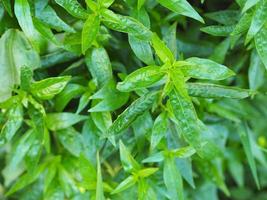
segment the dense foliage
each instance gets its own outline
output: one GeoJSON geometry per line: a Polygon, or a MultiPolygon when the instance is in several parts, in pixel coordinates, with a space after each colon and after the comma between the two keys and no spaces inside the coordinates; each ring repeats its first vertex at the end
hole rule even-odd
{"type": "Polygon", "coordinates": [[[266,79],[267,59],[267,0],[109,0],[0,0],[0,165],[0,199],[17,200],[105,200],[137,200],[210,200],[223,199],[246,200],[267,200],[267,176],[267,122],[267,83],[266,79]]]}

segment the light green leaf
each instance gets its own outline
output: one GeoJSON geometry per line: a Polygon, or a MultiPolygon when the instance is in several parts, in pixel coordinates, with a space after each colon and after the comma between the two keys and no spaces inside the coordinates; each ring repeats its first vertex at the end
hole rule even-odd
{"type": "Polygon", "coordinates": [[[119,193],[133,186],[137,181],[135,177],[131,176],[130,176],[124,180],[113,190],[111,194],[114,194],[119,193]]]}
{"type": "Polygon", "coordinates": [[[174,57],[171,51],[170,50],[160,38],[155,34],[153,34],[152,39],[152,45],[157,55],[163,63],[165,63],[169,62],[171,65],[174,61],[174,57]]]}
{"type": "Polygon", "coordinates": [[[142,163],[149,163],[158,162],[162,162],[164,159],[164,151],[160,151],[162,152],[155,153],[148,157],[143,160],[142,163]]]}
{"type": "Polygon", "coordinates": [[[20,85],[20,68],[23,66],[27,66],[34,69],[40,66],[40,62],[39,55],[34,51],[22,32],[12,29],[7,30],[2,36],[0,40],[0,74],[4,74],[0,80],[0,85],[3,85],[0,89],[0,102],[7,100],[11,95],[14,85],[20,85]]]}
{"type": "Polygon", "coordinates": [[[120,147],[119,145],[120,151],[120,156],[121,162],[123,167],[126,172],[136,172],[140,170],[140,166],[132,156],[121,140],[120,141],[119,143],[120,147]]]}
{"type": "Polygon", "coordinates": [[[180,14],[197,20],[203,23],[204,23],[204,20],[202,18],[193,8],[186,0],[157,0],[161,5],[165,7],[178,14],[180,14]]]}
{"type": "Polygon", "coordinates": [[[170,150],[170,154],[175,157],[180,158],[186,158],[191,157],[194,153],[195,155],[196,151],[193,147],[189,146],[185,147],[184,147],[176,149],[170,150]]]}
{"type": "Polygon", "coordinates": [[[54,131],[67,128],[77,123],[86,119],[88,118],[85,116],[75,114],[66,112],[61,112],[63,113],[48,113],[46,116],[45,120],[46,122],[47,128],[53,131],[54,131]]]}
{"type": "Polygon", "coordinates": [[[145,168],[138,171],[137,173],[139,177],[144,178],[150,176],[155,173],[159,170],[159,168],[155,168],[151,167],[152,168],[145,168]]]}
{"type": "Polygon", "coordinates": [[[160,80],[164,75],[163,71],[162,73],[159,66],[153,65],[152,66],[148,66],[140,68],[141,69],[136,70],[125,78],[123,82],[119,82],[117,85],[117,89],[124,92],[127,92],[139,89],[148,87],[152,85],[156,82],[160,80]]]}
{"type": "Polygon", "coordinates": [[[42,81],[38,81],[31,84],[31,93],[35,96],[39,98],[39,99],[46,100],[52,99],[55,95],[59,94],[64,88],[68,82],[71,78],[70,76],[64,76],[60,77],[53,77],[41,80],[42,81]]]}
{"type": "Polygon", "coordinates": [[[252,95],[253,93],[252,91],[235,87],[226,86],[213,84],[207,83],[187,83],[188,92],[190,96],[206,98],[228,98],[241,99],[246,98],[252,95]]]}
{"type": "Polygon", "coordinates": [[[39,41],[37,33],[34,27],[30,6],[27,0],[15,0],[14,10],[15,14],[21,28],[36,50],[39,51],[39,41]]]}
{"type": "MultiPolygon", "coordinates": [[[[236,74],[231,70],[225,66],[217,63],[213,61],[206,59],[194,57],[192,57],[185,60],[189,63],[187,65],[185,62],[185,64],[176,68],[180,68],[185,76],[194,78],[199,79],[221,80],[225,79],[234,75],[236,74]]],[[[177,65],[179,66],[179,61],[177,61],[173,66],[177,65]]]]}
{"type": "Polygon", "coordinates": [[[85,54],[86,50],[90,48],[96,37],[99,31],[100,24],[100,20],[99,16],[94,14],[90,14],[84,24],[82,32],[82,50],[83,54],[85,54]]]}
{"type": "Polygon", "coordinates": [[[88,16],[88,12],[79,4],[77,0],[55,0],[57,4],[61,6],[70,14],[75,17],[82,19],[86,19],[88,16]]]}

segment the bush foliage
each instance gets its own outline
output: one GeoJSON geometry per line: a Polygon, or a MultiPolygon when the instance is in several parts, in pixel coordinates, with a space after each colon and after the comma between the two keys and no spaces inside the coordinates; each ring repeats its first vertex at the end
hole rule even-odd
{"type": "Polygon", "coordinates": [[[267,0],[102,0],[1,0],[0,5],[0,139],[0,199],[13,200],[109,200],[168,200],[213,200],[222,199],[245,200],[266,200],[267,174],[267,135],[267,95],[266,73],[267,65],[267,0]]]}

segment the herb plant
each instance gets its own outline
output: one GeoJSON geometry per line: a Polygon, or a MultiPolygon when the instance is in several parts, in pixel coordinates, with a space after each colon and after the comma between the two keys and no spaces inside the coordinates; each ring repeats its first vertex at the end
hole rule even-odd
{"type": "Polygon", "coordinates": [[[7,200],[125,200],[212,200],[223,199],[246,200],[267,200],[267,135],[267,83],[266,79],[267,59],[267,0],[98,0],[0,0],[0,6],[0,199],[7,200]]]}

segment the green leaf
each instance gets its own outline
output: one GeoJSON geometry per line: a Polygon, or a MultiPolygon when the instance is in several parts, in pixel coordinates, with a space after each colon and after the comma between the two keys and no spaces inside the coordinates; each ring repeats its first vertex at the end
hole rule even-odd
{"type": "Polygon", "coordinates": [[[11,17],[13,17],[12,6],[10,0],[3,0],[1,1],[5,9],[11,17]]]}
{"type": "Polygon", "coordinates": [[[96,193],[96,200],[105,200],[105,198],[103,189],[103,185],[101,171],[101,165],[99,155],[99,153],[97,153],[97,178],[96,193]]]}
{"type": "Polygon", "coordinates": [[[45,38],[49,41],[53,42],[55,45],[59,46],[60,44],[55,37],[52,31],[41,21],[35,18],[33,20],[34,26],[39,33],[45,38]]]}
{"type": "Polygon", "coordinates": [[[75,129],[71,127],[68,127],[70,128],[59,130],[56,132],[57,136],[60,142],[64,147],[66,149],[73,155],[77,157],[79,157],[83,149],[82,148],[83,144],[81,135],[75,129]]]}
{"type": "Polygon", "coordinates": [[[225,25],[230,25],[234,24],[238,21],[239,15],[239,11],[235,10],[221,10],[219,11],[208,13],[205,14],[206,17],[219,23],[225,25]]]}
{"type": "Polygon", "coordinates": [[[111,194],[116,194],[121,192],[133,186],[137,181],[135,177],[134,176],[130,176],[124,180],[113,190],[111,194]]]}
{"type": "Polygon", "coordinates": [[[197,20],[201,22],[202,23],[204,23],[204,20],[202,18],[193,8],[186,0],[157,0],[161,5],[165,7],[178,14],[180,14],[197,20]]]}
{"type": "Polygon", "coordinates": [[[37,167],[39,168],[34,171],[29,173],[27,173],[20,177],[16,183],[10,188],[6,194],[8,196],[9,196],[19,190],[20,190],[25,187],[29,185],[35,181],[40,175],[44,170],[45,165],[44,164],[37,167]]]}
{"type": "MultiPolygon", "coordinates": [[[[23,159],[33,143],[36,136],[33,131],[32,129],[29,129],[19,140],[17,144],[13,147],[10,158],[6,167],[5,170],[6,171],[10,172],[14,171],[23,160],[23,159]]],[[[4,172],[6,173],[8,172],[4,172]]]]}
{"type": "Polygon", "coordinates": [[[33,21],[32,19],[30,6],[27,0],[15,0],[14,11],[17,19],[21,28],[36,50],[39,51],[39,41],[37,33],[34,27],[33,21]]]}
{"type": "Polygon", "coordinates": [[[132,156],[121,140],[120,141],[119,143],[120,147],[119,145],[120,151],[120,156],[121,162],[123,167],[126,172],[136,172],[140,170],[140,166],[132,156]]]}
{"type": "Polygon", "coordinates": [[[23,120],[23,109],[21,105],[17,104],[11,107],[11,108],[8,112],[8,118],[7,120],[1,129],[0,136],[0,146],[1,146],[10,141],[19,129],[21,127],[23,120]]]}
{"type": "Polygon", "coordinates": [[[103,9],[101,13],[101,15],[103,18],[102,20],[105,25],[111,29],[115,30],[116,31],[127,33],[132,36],[133,36],[142,40],[146,40],[146,41],[150,40],[152,34],[150,30],[137,20],[131,17],[122,15],[116,14],[110,10],[106,9],[103,9]]]}
{"type": "Polygon", "coordinates": [[[129,95],[128,93],[124,93],[117,90],[116,87],[116,83],[113,81],[115,80],[111,80],[106,84],[98,91],[93,95],[89,98],[94,99],[101,99],[101,101],[87,111],[92,112],[98,112],[113,111],[121,107],[122,106],[128,101],[129,95]]]}
{"type": "MultiPolygon", "coordinates": [[[[168,95],[169,95],[171,109],[176,119],[182,134],[186,142],[199,149],[200,143],[199,128],[197,123],[198,119],[193,105],[188,95],[181,90],[185,90],[183,89],[178,90],[177,88],[173,88],[168,95]]],[[[183,87],[181,84],[179,87],[183,87]]]]}
{"type": "Polygon", "coordinates": [[[166,186],[169,198],[174,200],[176,199],[183,200],[184,198],[183,191],[183,187],[182,178],[178,170],[175,165],[174,160],[171,158],[166,158],[164,161],[163,173],[163,177],[165,185],[166,186]]]}
{"type": "Polygon", "coordinates": [[[49,27],[54,29],[58,31],[64,31],[72,33],[76,31],[75,30],[61,19],[54,10],[53,8],[48,5],[44,9],[40,11],[36,11],[36,17],[46,25],[50,26],[49,27]]]}
{"type": "Polygon", "coordinates": [[[201,31],[211,35],[214,36],[223,36],[221,37],[229,36],[233,31],[235,27],[234,25],[223,26],[219,25],[214,25],[210,26],[204,27],[200,29],[201,31]]]}
{"type": "Polygon", "coordinates": [[[129,127],[137,117],[144,113],[147,110],[151,108],[153,104],[156,100],[158,96],[158,92],[149,92],[133,102],[130,106],[119,115],[107,132],[107,136],[110,136],[118,134],[129,127]]]}
{"type": "Polygon", "coordinates": [[[139,170],[137,174],[138,174],[139,177],[144,178],[150,176],[155,173],[159,170],[159,168],[155,168],[151,167],[152,168],[146,168],[139,170]]]}
{"type": "Polygon", "coordinates": [[[32,133],[36,135],[32,144],[25,157],[25,161],[27,168],[28,172],[33,172],[37,169],[38,163],[40,159],[42,151],[43,145],[42,147],[42,142],[41,137],[37,134],[40,134],[37,132],[32,133]]]}
{"type": "Polygon", "coordinates": [[[163,151],[153,154],[142,161],[142,163],[147,163],[158,162],[162,162],[164,159],[164,151],[163,151]]]}
{"type": "Polygon", "coordinates": [[[138,0],[137,3],[137,8],[139,9],[145,4],[146,0],[138,0]]]}
{"type": "Polygon", "coordinates": [[[241,99],[246,98],[252,95],[253,94],[252,91],[235,87],[226,86],[213,84],[207,83],[187,83],[188,92],[190,96],[206,98],[228,98],[241,99]]]}
{"type": "Polygon", "coordinates": [[[254,51],[252,51],[250,59],[250,63],[248,72],[249,82],[249,88],[253,90],[257,90],[259,88],[263,85],[265,77],[264,75],[265,71],[265,68],[259,56],[256,51],[255,49],[254,51]]]}
{"type": "Polygon", "coordinates": [[[79,4],[77,0],[55,0],[57,4],[63,7],[68,13],[77,18],[84,19],[86,19],[88,16],[88,12],[79,4]]]}
{"type": "Polygon", "coordinates": [[[94,48],[87,52],[86,55],[86,63],[87,67],[90,72],[92,76],[96,81],[98,86],[102,86],[109,81],[112,77],[112,70],[110,60],[108,55],[106,51],[103,47],[98,47],[100,48],[94,48]]]}
{"type": "Polygon", "coordinates": [[[218,45],[214,50],[214,51],[210,57],[209,58],[215,62],[220,63],[220,64],[224,63],[225,58],[228,52],[230,45],[230,38],[227,38],[224,40],[219,44],[218,45]]]}
{"type": "Polygon", "coordinates": [[[138,58],[145,63],[145,64],[150,65],[154,64],[153,56],[151,48],[149,44],[149,42],[139,39],[138,38],[133,36],[128,36],[129,43],[133,51],[138,58]]]}
{"type": "Polygon", "coordinates": [[[22,68],[21,66],[20,73],[20,78],[21,86],[20,86],[22,90],[27,91],[31,90],[30,89],[30,87],[33,75],[33,72],[31,68],[27,66],[23,66],[22,68]]]}
{"type": "Polygon", "coordinates": [[[174,58],[172,52],[170,50],[160,38],[155,34],[153,34],[152,39],[152,45],[157,55],[163,63],[165,63],[169,62],[171,65],[174,61],[174,58]]]}
{"type": "Polygon", "coordinates": [[[232,76],[236,74],[233,71],[229,69],[225,66],[217,63],[213,61],[206,59],[194,57],[192,57],[185,60],[189,63],[181,66],[180,65],[178,60],[174,65],[181,69],[183,73],[186,77],[190,77],[198,79],[203,79],[218,80],[222,80],[232,76]]]}
{"type": "Polygon", "coordinates": [[[88,104],[90,100],[90,96],[92,95],[91,92],[85,92],[81,97],[79,101],[79,104],[76,112],[77,114],[81,112],[88,104]]]}
{"type": "Polygon", "coordinates": [[[249,165],[252,172],[253,177],[256,184],[259,189],[260,187],[259,181],[257,173],[256,165],[253,154],[252,147],[253,149],[251,142],[251,138],[249,135],[251,132],[246,122],[243,122],[241,126],[239,126],[239,128],[238,132],[244,149],[246,156],[248,160],[249,165]]]}
{"type": "Polygon", "coordinates": [[[71,84],[67,84],[65,88],[63,89],[61,93],[58,94],[55,98],[55,105],[56,111],[63,111],[67,104],[74,98],[83,93],[84,93],[85,89],[84,87],[78,84],[77,84],[69,83],[71,84]]]}
{"type": "Polygon", "coordinates": [[[170,153],[171,155],[177,158],[186,158],[191,157],[194,153],[195,155],[196,151],[193,147],[189,146],[185,147],[184,147],[176,149],[171,150],[170,153]]]}
{"type": "Polygon", "coordinates": [[[54,131],[67,128],[77,123],[86,119],[88,118],[85,116],[75,114],[66,112],[61,112],[63,113],[48,113],[46,116],[45,120],[46,122],[47,128],[53,131],[54,131]]]}
{"type": "Polygon", "coordinates": [[[266,69],[267,69],[267,22],[266,25],[256,34],[255,39],[256,48],[259,55],[266,69]]]}
{"type": "Polygon", "coordinates": [[[114,2],[116,0],[99,0],[100,5],[107,8],[111,6],[114,2]]]}
{"type": "Polygon", "coordinates": [[[152,85],[161,79],[164,75],[163,71],[162,73],[159,66],[153,65],[152,66],[148,66],[140,68],[141,69],[136,70],[125,78],[123,82],[118,83],[117,88],[119,90],[124,92],[128,92],[130,91],[148,87],[152,85]]]}
{"type": "Polygon", "coordinates": [[[100,19],[98,15],[92,14],[91,15],[90,14],[84,24],[82,32],[82,51],[84,55],[86,51],[86,50],[90,48],[92,45],[92,44],[96,38],[97,35],[99,31],[100,23],[100,19]]]}
{"type": "Polygon", "coordinates": [[[35,82],[31,84],[31,93],[35,96],[39,98],[39,99],[46,100],[52,99],[55,95],[59,94],[64,88],[71,78],[70,76],[63,76],[61,77],[55,77],[44,79],[40,81],[35,82]]]}
{"type": "Polygon", "coordinates": [[[239,21],[236,25],[232,33],[230,34],[233,35],[237,35],[243,33],[249,29],[252,19],[252,14],[254,13],[250,12],[247,12],[249,13],[246,13],[241,17],[239,21]]]}
{"type": "Polygon", "coordinates": [[[267,2],[265,1],[260,1],[254,14],[252,20],[250,27],[248,31],[246,39],[246,43],[247,43],[257,34],[267,21],[267,11],[266,13],[267,7],[267,2]]]}
{"type": "Polygon", "coordinates": [[[152,131],[150,145],[151,145],[150,147],[152,150],[157,146],[161,139],[165,136],[167,131],[168,125],[167,113],[164,113],[164,112],[160,114],[155,120],[152,131]]]}
{"type": "Polygon", "coordinates": [[[15,85],[20,85],[20,68],[24,66],[29,66],[32,70],[40,66],[40,60],[38,54],[34,51],[29,43],[23,34],[19,31],[12,29],[7,30],[2,36],[0,40],[0,73],[5,75],[0,79],[0,83],[2,86],[0,89],[0,102],[7,100],[11,95],[12,90],[15,85]]]}
{"type": "Polygon", "coordinates": [[[242,10],[242,13],[246,12],[248,10],[257,4],[260,0],[247,0],[242,10]]]}

